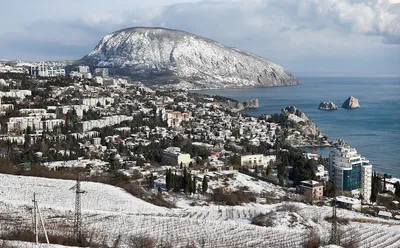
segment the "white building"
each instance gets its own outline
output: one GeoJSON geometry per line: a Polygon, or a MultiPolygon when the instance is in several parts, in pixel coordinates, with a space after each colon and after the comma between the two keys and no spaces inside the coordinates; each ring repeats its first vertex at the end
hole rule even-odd
{"type": "Polygon", "coordinates": [[[253,168],[257,166],[263,166],[263,167],[267,166],[270,160],[274,160],[275,156],[269,156],[267,157],[262,154],[256,154],[252,155],[245,155],[241,156],[241,166],[252,168],[253,168]]]}
{"type": "Polygon", "coordinates": [[[163,164],[171,165],[174,166],[178,166],[183,165],[181,166],[187,167],[189,164],[191,160],[190,159],[190,154],[186,154],[182,153],[181,152],[179,147],[169,147],[163,151],[162,156],[162,160],[163,164]]]}
{"type": "Polygon", "coordinates": [[[82,99],[82,104],[91,107],[96,107],[99,103],[102,106],[106,106],[110,105],[114,103],[114,98],[110,97],[99,97],[97,98],[88,98],[82,99]]]}
{"type": "Polygon", "coordinates": [[[358,154],[355,148],[351,148],[345,144],[332,150],[329,156],[329,178],[335,182],[338,190],[343,192],[344,191],[352,192],[351,193],[356,196],[361,194],[364,200],[365,201],[369,201],[371,194],[372,166],[367,159],[358,154]]]}
{"type": "Polygon", "coordinates": [[[25,99],[26,96],[31,96],[32,94],[33,93],[29,90],[11,90],[7,92],[0,92],[0,98],[6,97],[11,98],[19,98],[21,100],[25,99]]]}
{"type": "Polygon", "coordinates": [[[55,67],[47,65],[47,63],[42,62],[38,64],[30,67],[30,74],[33,76],[50,77],[65,76],[66,74],[65,69],[61,67],[55,67]]]}
{"type": "Polygon", "coordinates": [[[62,119],[51,119],[51,117],[55,114],[48,114],[44,115],[39,115],[23,117],[15,117],[9,118],[9,120],[7,124],[9,134],[11,132],[18,132],[22,133],[23,132],[29,127],[33,130],[37,130],[38,131],[43,130],[47,130],[52,131],[56,126],[60,126],[61,124],[65,124],[65,121],[62,119]],[[50,118],[48,117],[51,116],[50,118]]]}
{"type": "Polygon", "coordinates": [[[315,173],[317,177],[318,178],[323,181],[329,181],[329,171],[325,169],[324,165],[320,164],[318,164],[317,167],[317,169],[315,173]]]}
{"type": "Polygon", "coordinates": [[[22,114],[46,114],[47,112],[47,110],[45,109],[21,109],[18,111],[22,114]]]}
{"type": "Polygon", "coordinates": [[[100,119],[94,120],[84,121],[80,122],[82,132],[86,132],[91,130],[95,128],[102,128],[119,124],[124,121],[129,121],[133,119],[133,117],[132,116],[118,115],[115,115],[111,116],[107,116],[100,119]]]}

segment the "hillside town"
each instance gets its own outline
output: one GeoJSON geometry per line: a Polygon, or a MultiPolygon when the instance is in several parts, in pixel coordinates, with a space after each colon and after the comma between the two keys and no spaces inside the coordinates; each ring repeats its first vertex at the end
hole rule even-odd
{"type": "Polygon", "coordinates": [[[74,179],[78,174],[81,181],[101,182],[123,188],[134,196],[156,205],[171,208],[176,207],[176,199],[182,200],[196,198],[225,206],[235,206],[253,202],[259,204],[293,201],[320,206],[334,206],[387,220],[400,220],[400,179],[374,172],[370,162],[342,140],[331,141],[324,133],[320,132],[308,117],[294,106],[284,106],[281,113],[259,116],[251,116],[242,112],[243,104],[232,99],[186,91],[151,89],[140,82],[122,78],[111,77],[107,68],[90,68],[86,66],[71,66],[66,63],[27,63],[0,64],[0,160],[0,172],[5,174],[26,175],[66,179],[74,179]],[[315,152],[303,152],[302,147],[325,146],[333,147],[329,157],[324,158],[315,152]],[[252,186],[254,182],[264,182],[263,186],[252,186]]]}

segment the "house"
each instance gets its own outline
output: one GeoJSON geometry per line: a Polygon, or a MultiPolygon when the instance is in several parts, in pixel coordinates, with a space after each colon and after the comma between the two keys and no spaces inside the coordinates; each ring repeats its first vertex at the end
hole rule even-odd
{"type": "Polygon", "coordinates": [[[329,179],[329,171],[325,169],[324,165],[320,164],[318,164],[316,170],[315,174],[320,181],[325,181],[326,183],[329,179]]]}
{"type": "Polygon", "coordinates": [[[336,200],[338,207],[344,208],[346,209],[353,210],[357,209],[357,210],[361,209],[361,200],[344,196],[338,196],[337,195],[336,200]]]}
{"type": "Polygon", "coordinates": [[[379,211],[378,214],[378,216],[384,218],[388,219],[392,217],[392,214],[390,212],[384,211],[379,211]]]}
{"type": "Polygon", "coordinates": [[[310,180],[300,181],[299,189],[300,193],[304,195],[307,201],[312,203],[317,202],[322,200],[323,196],[323,189],[324,187],[322,183],[316,181],[310,180]]]}
{"type": "Polygon", "coordinates": [[[262,166],[266,165],[265,159],[263,154],[256,154],[254,155],[247,155],[241,156],[241,166],[246,167],[253,168],[257,166],[262,166]]]}

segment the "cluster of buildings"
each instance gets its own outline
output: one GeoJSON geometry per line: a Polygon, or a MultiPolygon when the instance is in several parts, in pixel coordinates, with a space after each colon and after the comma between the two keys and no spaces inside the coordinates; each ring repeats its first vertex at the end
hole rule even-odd
{"type": "Polygon", "coordinates": [[[42,62],[35,64],[30,67],[30,74],[35,77],[39,76],[42,77],[58,77],[62,76],[62,77],[66,76],[66,72],[64,68],[60,66],[52,65],[48,63],[42,62]]]}
{"type": "Polygon", "coordinates": [[[133,116],[119,115],[114,115],[110,116],[106,116],[99,119],[80,122],[80,129],[82,132],[86,132],[91,130],[95,128],[102,128],[119,124],[124,121],[129,121],[133,119],[133,116]]]}
{"type": "Polygon", "coordinates": [[[181,113],[181,112],[168,109],[167,110],[163,107],[158,107],[156,111],[157,111],[158,117],[162,120],[167,122],[168,127],[179,127],[183,121],[188,121],[190,120],[190,116],[189,113],[181,113]]]}
{"type": "MultiPolygon", "coordinates": [[[[223,168],[226,162],[223,158],[236,154],[240,154],[240,165],[250,169],[265,168],[276,161],[276,156],[266,156],[262,154],[244,155],[244,144],[256,146],[267,144],[273,146],[282,130],[280,124],[270,122],[262,118],[243,116],[239,113],[233,114],[228,108],[213,98],[204,98],[196,101],[186,92],[173,92],[160,95],[139,84],[133,84],[126,87],[118,87],[119,83],[109,77],[107,68],[96,68],[92,75],[89,67],[79,66],[77,71],[69,75],[102,83],[96,85],[77,82],[67,87],[51,87],[50,98],[42,101],[51,101],[53,105],[46,108],[25,108],[19,110],[20,116],[8,118],[6,131],[17,140],[28,127],[35,131],[54,130],[57,126],[65,125],[65,115],[73,110],[77,113],[79,130],[68,134],[74,136],[80,143],[80,147],[98,159],[109,150],[118,154],[116,147],[123,147],[129,151],[119,154],[122,161],[128,161],[133,158],[143,158],[145,154],[136,154],[132,151],[139,146],[144,147],[154,144],[159,144],[166,140],[171,141],[178,136],[192,141],[192,146],[197,146],[208,151],[213,155],[201,158],[207,168],[223,168]],[[133,127],[129,124],[138,114],[145,123],[155,117],[164,124],[157,126],[146,125],[133,127]],[[116,126],[113,135],[103,139],[92,129],[116,126]],[[93,119],[83,119],[89,109],[94,109],[98,112],[93,119]],[[64,102],[54,107],[55,102],[64,102]],[[109,146],[101,146],[105,143],[112,144],[109,146]]],[[[339,192],[349,192],[356,196],[361,195],[363,199],[369,200],[371,193],[372,165],[353,148],[342,145],[331,151],[329,158],[329,167],[325,168],[322,164],[317,165],[316,174],[318,181],[303,180],[300,185],[301,192],[313,201],[321,201],[323,194],[323,182],[333,179],[339,192]]],[[[162,150],[161,155],[163,165],[188,167],[191,162],[196,163],[197,158],[181,151],[179,147],[172,146],[162,150]]],[[[48,77],[64,75],[62,71],[54,72],[55,66],[40,63],[31,68],[31,72],[38,76],[48,77]]],[[[0,97],[6,97],[22,99],[27,97],[32,98],[32,91],[20,89],[0,93],[0,97]]],[[[297,139],[309,140],[294,128],[288,128],[289,135],[296,135],[297,139]]],[[[318,160],[319,156],[311,153],[304,155],[309,159],[318,160]]],[[[0,110],[7,105],[0,102],[0,110]]],[[[272,149],[269,154],[275,154],[272,149]]]]}
{"type": "Polygon", "coordinates": [[[21,66],[15,66],[9,65],[2,63],[0,63],[0,73],[14,73],[23,74],[27,73],[28,70],[25,68],[21,66]]]}
{"type": "Polygon", "coordinates": [[[21,109],[20,112],[22,115],[26,115],[28,116],[14,117],[10,117],[7,123],[8,133],[16,133],[20,134],[25,132],[28,127],[30,127],[32,131],[41,131],[45,130],[52,131],[56,127],[65,124],[65,119],[57,119],[55,113],[47,113],[47,109],[21,109]]]}

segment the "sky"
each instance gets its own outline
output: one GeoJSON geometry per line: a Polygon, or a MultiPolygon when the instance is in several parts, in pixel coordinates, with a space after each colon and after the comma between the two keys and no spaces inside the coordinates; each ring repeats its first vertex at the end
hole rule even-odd
{"type": "Polygon", "coordinates": [[[173,28],[189,32],[215,40],[225,45],[239,48],[257,54],[281,65],[296,75],[351,75],[358,76],[400,74],[400,0],[145,0],[98,0],[94,1],[84,0],[55,1],[45,0],[28,1],[24,0],[8,0],[3,2],[0,17],[0,59],[8,59],[28,61],[38,61],[78,59],[84,56],[94,48],[104,35],[120,29],[137,26],[173,28]]]}

